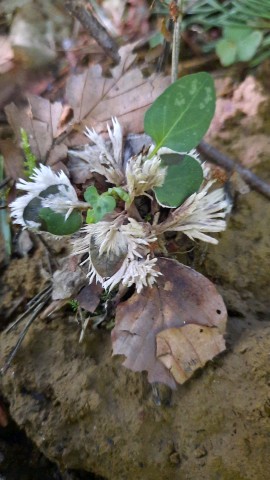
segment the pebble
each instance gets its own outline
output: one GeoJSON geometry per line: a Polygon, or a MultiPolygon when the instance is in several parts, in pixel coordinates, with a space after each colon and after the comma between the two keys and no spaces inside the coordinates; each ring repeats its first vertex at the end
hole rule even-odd
{"type": "Polygon", "coordinates": [[[207,451],[205,447],[203,446],[196,448],[194,454],[195,458],[202,458],[206,456],[208,452],[207,451]]]}

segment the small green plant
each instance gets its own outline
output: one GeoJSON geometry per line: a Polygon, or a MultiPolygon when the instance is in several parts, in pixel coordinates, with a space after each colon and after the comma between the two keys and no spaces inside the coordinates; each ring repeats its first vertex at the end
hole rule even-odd
{"type": "Polygon", "coordinates": [[[254,56],[258,50],[263,38],[263,32],[244,27],[230,27],[228,26],[223,28],[223,38],[218,41],[216,45],[216,52],[220,59],[221,64],[224,66],[228,66],[238,61],[243,61],[247,62],[251,60],[254,56]]]}
{"type": "Polygon", "coordinates": [[[74,312],[78,312],[77,311],[79,307],[79,302],[75,299],[71,299],[69,302],[69,304],[71,308],[74,312]]]}
{"type": "MultiPolygon", "coordinates": [[[[181,383],[191,375],[190,365],[194,363],[194,352],[201,348],[203,333],[208,346],[214,335],[214,350],[203,348],[203,362],[211,358],[226,347],[221,333],[226,321],[226,311],[223,301],[211,283],[201,275],[176,261],[161,257],[166,241],[164,234],[168,232],[180,232],[193,240],[200,240],[214,244],[218,243],[217,239],[212,237],[212,233],[223,231],[226,227],[225,215],[228,206],[223,188],[211,191],[214,180],[209,180],[208,171],[202,163],[194,149],[206,133],[215,111],[215,92],[213,78],[208,74],[203,72],[181,78],[166,89],[145,113],[144,130],[153,141],[135,154],[126,159],[124,153],[124,140],[121,127],[116,118],[112,119],[113,129],[108,128],[109,138],[107,142],[94,130],[86,130],[86,134],[94,146],[87,146],[84,152],[76,152],[77,156],[84,158],[91,173],[99,175],[100,192],[95,184],[89,185],[82,193],[85,201],[80,201],[77,192],[64,172],[56,173],[44,165],[34,169],[29,182],[22,180],[16,185],[26,193],[11,203],[12,215],[21,226],[48,232],[57,236],[71,235],[72,255],[76,255],[85,267],[88,280],[94,291],[97,283],[101,284],[106,307],[102,313],[93,317],[81,315],[81,309],[73,300],[71,304],[82,326],[80,342],[90,319],[93,326],[102,324],[109,310],[126,294],[132,296],[119,306],[112,332],[114,353],[126,355],[127,360],[125,365],[136,371],[148,370],[149,382],[163,382],[174,388],[177,382],[181,383]],[[171,367],[171,360],[165,352],[169,343],[169,352],[180,345],[178,328],[187,328],[188,335],[195,335],[188,339],[189,359],[175,369],[171,367]],[[221,324],[220,334],[215,327],[221,324]],[[116,294],[111,302],[110,294],[116,294]]],[[[203,365],[199,354],[194,365],[203,365]]],[[[176,352],[173,356],[173,362],[181,356],[176,352]]]]}
{"type": "Polygon", "coordinates": [[[37,160],[35,156],[32,152],[31,147],[29,142],[29,138],[27,132],[22,128],[20,129],[21,135],[21,143],[24,154],[25,159],[24,160],[24,173],[27,178],[29,178],[33,174],[34,170],[37,166],[37,160]]]}
{"type": "Polygon", "coordinates": [[[215,48],[221,62],[224,66],[228,66],[238,61],[243,61],[250,62],[251,66],[256,66],[270,55],[270,4],[269,0],[227,0],[222,3],[216,0],[199,0],[195,2],[188,2],[184,22],[185,28],[195,25],[201,25],[206,32],[213,28],[220,28],[222,33],[222,38],[205,45],[205,50],[209,50],[215,48]]]}

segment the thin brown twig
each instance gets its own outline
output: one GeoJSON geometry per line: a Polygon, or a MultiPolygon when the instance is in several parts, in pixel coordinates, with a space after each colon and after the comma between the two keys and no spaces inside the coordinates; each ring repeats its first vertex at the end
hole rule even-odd
{"type": "Polygon", "coordinates": [[[103,49],[107,54],[116,63],[120,63],[120,56],[118,52],[118,46],[114,39],[113,40],[107,31],[99,22],[93,15],[91,12],[86,9],[84,3],[78,0],[65,0],[65,6],[69,13],[77,19],[83,26],[87,31],[97,42],[103,49]]]}
{"type": "Polygon", "coordinates": [[[238,172],[241,177],[250,187],[263,195],[270,200],[270,185],[261,179],[250,170],[244,167],[226,155],[204,141],[201,141],[198,147],[198,151],[208,160],[213,163],[219,166],[224,168],[227,172],[238,172]]]}

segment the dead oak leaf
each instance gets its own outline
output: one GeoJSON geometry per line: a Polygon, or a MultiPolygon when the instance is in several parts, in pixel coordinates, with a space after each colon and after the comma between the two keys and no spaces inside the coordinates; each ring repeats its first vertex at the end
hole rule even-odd
{"type": "Polygon", "coordinates": [[[201,351],[202,335],[197,339],[193,328],[193,335],[189,336],[191,328],[186,334],[184,329],[190,325],[194,327],[203,327],[203,331],[213,330],[218,335],[213,345],[212,334],[206,334],[205,338],[206,346],[209,350],[208,360],[224,349],[224,344],[219,337],[225,332],[227,315],[226,308],[221,297],[212,283],[198,272],[171,259],[159,258],[157,262],[157,267],[163,275],[157,278],[156,284],[151,288],[146,288],[139,294],[135,293],[125,302],[118,305],[116,312],[116,324],[112,332],[113,354],[125,355],[124,366],[134,371],[147,371],[149,383],[159,382],[166,384],[172,388],[176,388],[176,383],[184,378],[174,372],[178,369],[183,369],[186,378],[192,375],[193,371],[205,363],[203,355],[201,351]],[[175,347],[168,342],[168,333],[170,338],[175,329],[183,330],[181,334],[186,335],[188,340],[182,343],[183,352],[175,351],[175,347]],[[182,358],[184,362],[189,361],[197,357],[196,367],[188,372],[188,367],[180,364],[182,358]],[[194,358],[194,351],[198,350],[198,356],[194,358]],[[168,356],[172,352],[172,358],[168,361],[168,356]]]}
{"type": "Polygon", "coordinates": [[[182,384],[199,368],[203,367],[206,363],[225,349],[225,341],[223,337],[216,328],[199,326],[194,324],[189,324],[178,328],[173,328],[164,330],[157,334],[156,340],[157,342],[157,357],[170,372],[177,383],[182,384]]]}
{"type": "Polygon", "coordinates": [[[106,131],[106,124],[111,121],[111,117],[116,116],[124,129],[126,133],[137,133],[143,131],[143,119],[145,111],[170,83],[170,78],[153,74],[149,78],[144,78],[140,68],[131,68],[137,56],[131,52],[135,45],[128,45],[121,48],[119,52],[121,59],[120,63],[111,70],[111,77],[104,77],[102,73],[102,69],[100,65],[95,65],[90,67],[84,72],[78,75],[71,76],[67,83],[66,94],[66,100],[72,108],[74,113],[74,121],[90,128],[93,127],[99,132],[106,131]]]}
{"type": "Polygon", "coordinates": [[[8,121],[15,133],[17,143],[19,146],[21,139],[21,135],[20,131],[23,127],[29,137],[29,141],[32,151],[38,160],[44,163],[49,158],[48,164],[54,164],[66,157],[67,147],[63,145],[60,148],[57,144],[53,147],[54,141],[64,129],[59,127],[61,120],[64,107],[60,102],[51,103],[49,100],[33,95],[29,95],[28,99],[29,105],[25,108],[19,108],[13,103],[9,104],[5,109],[8,121]],[[58,149],[61,148],[61,156],[58,149]]]}

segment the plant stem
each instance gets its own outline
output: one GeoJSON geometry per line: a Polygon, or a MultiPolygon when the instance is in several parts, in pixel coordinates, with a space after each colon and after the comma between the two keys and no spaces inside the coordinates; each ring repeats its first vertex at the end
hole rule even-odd
{"type": "Polygon", "coordinates": [[[178,76],[178,66],[180,50],[181,31],[181,27],[183,15],[182,9],[183,9],[184,0],[178,0],[177,3],[178,12],[178,16],[174,24],[173,40],[172,49],[172,61],[171,82],[173,83],[177,80],[178,76]]]}

